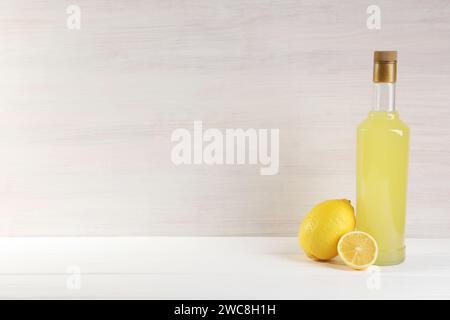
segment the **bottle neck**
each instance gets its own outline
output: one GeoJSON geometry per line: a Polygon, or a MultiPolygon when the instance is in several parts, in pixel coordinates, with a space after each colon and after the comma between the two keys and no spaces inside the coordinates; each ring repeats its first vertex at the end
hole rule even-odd
{"type": "Polygon", "coordinates": [[[373,111],[395,112],[395,83],[380,82],[378,83],[374,83],[374,92],[372,112],[373,111]]]}

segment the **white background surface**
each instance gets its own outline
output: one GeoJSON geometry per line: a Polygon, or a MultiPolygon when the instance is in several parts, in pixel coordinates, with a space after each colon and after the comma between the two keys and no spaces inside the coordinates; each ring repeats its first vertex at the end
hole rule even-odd
{"type": "Polygon", "coordinates": [[[327,263],[313,262],[305,257],[298,247],[296,238],[258,237],[191,237],[81,238],[0,238],[0,298],[127,298],[176,299],[320,299],[450,299],[450,240],[407,239],[407,260],[402,265],[369,271],[353,271],[337,260],[327,263]]]}
{"type": "Polygon", "coordinates": [[[416,237],[448,237],[450,228],[450,165],[450,1],[377,1],[382,13],[382,30],[367,30],[366,10],[372,1],[264,1],[259,0],[127,1],[82,0],[74,1],[40,0],[1,0],[0,8],[0,235],[293,235],[302,217],[313,204],[328,198],[354,198],[355,128],[370,109],[372,50],[399,50],[398,109],[412,130],[408,224],[408,235],[416,237]],[[193,120],[203,120],[205,127],[230,128],[280,128],[280,171],[278,176],[261,177],[256,166],[174,166],[170,160],[172,130],[179,127],[192,128],[193,120]],[[66,6],[77,3],[82,9],[81,31],[71,31],[66,28],[66,6]]]}

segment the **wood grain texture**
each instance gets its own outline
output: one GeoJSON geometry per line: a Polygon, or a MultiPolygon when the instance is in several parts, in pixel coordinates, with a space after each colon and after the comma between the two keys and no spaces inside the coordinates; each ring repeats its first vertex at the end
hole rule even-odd
{"type": "Polygon", "coordinates": [[[46,0],[1,0],[0,8],[0,235],[293,235],[297,230],[299,221],[313,204],[327,198],[355,198],[355,127],[366,116],[371,104],[372,50],[397,49],[399,54],[398,110],[411,128],[410,188],[408,206],[408,235],[416,237],[450,237],[450,1],[377,1],[382,13],[382,30],[367,30],[366,23],[368,1],[229,0],[115,1],[91,0],[66,1],[46,0]],[[193,120],[202,120],[206,128],[280,128],[280,173],[275,176],[260,176],[257,166],[174,166],[170,159],[172,130],[179,127],[192,128],[193,120]],[[80,5],[82,14],[81,31],[68,30],[66,26],[66,6],[75,3],[80,5]]]}

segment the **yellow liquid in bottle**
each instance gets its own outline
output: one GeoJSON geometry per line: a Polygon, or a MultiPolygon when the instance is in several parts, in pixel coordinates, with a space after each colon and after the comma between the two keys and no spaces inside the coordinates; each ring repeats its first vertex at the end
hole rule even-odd
{"type": "Polygon", "coordinates": [[[400,120],[397,112],[379,111],[371,111],[367,119],[361,123],[357,130],[357,229],[369,233],[376,239],[379,249],[379,253],[376,265],[394,265],[403,262],[405,258],[405,247],[404,243],[405,227],[409,138],[409,128],[400,120]]]}

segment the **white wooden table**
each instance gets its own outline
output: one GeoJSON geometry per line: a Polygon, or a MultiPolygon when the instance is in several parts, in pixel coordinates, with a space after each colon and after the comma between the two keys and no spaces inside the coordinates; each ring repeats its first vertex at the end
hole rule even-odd
{"type": "Polygon", "coordinates": [[[351,271],[338,260],[328,263],[319,263],[308,260],[299,249],[295,238],[202,237],[198,238],[140,237],[134,238],[0,238],[0,298],[133,298],[186,299],[256,299],[353,298],[358,299],[375,298],[450,298],[450,239],[440,240],[408,239],[407,244],[407,261],[400,266],[377,268],[367,271],[351,271]]]}

